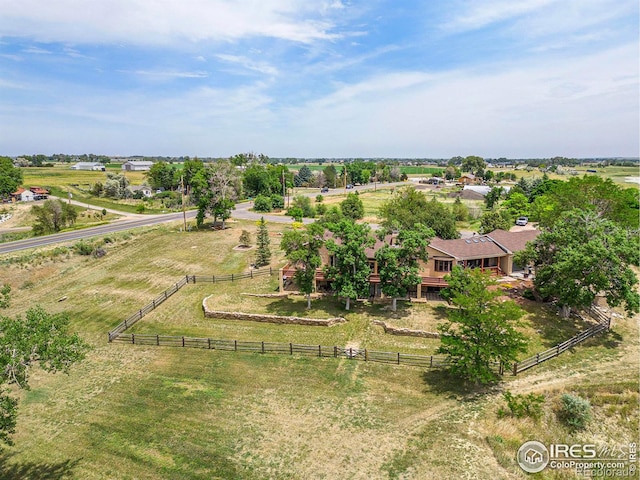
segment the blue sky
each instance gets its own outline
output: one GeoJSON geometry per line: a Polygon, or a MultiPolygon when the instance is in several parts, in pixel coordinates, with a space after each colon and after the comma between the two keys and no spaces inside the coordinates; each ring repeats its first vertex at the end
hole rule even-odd
{"type": "Polygon", "coordinates": [[[434,157],[477,155],[496,158],[551,157],[638,156],[640,139],[638,0],[471,0],[425,1],[207,0],[0,0],[0,155],[71,153],[214,156],[224,157],[243,152],[263,153],[272,157],[434,157]]]}

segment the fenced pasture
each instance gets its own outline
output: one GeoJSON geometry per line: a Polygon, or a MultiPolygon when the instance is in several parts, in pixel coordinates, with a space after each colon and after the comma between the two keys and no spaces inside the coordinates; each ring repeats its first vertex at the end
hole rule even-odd
{"type": "MultiPolygon", "coordinates": [[[[246,341],[217,339],[208,337],[195,337],[184,335],[167,335],[140,333],[124,333],[129,329],[185,286],[189,284],[231,282],[274,275],[274,270],[270,267],[260,270],[253,270],[237,274],[217,275],[186,275],[149,303],[125,319],[108,333],[108,342],[126,343],[141,345],[166,346],[229,351],[296,355],[340,358],[430,368],[445,368],[454,363],[456,359],[443,355],[420,355],[397,352],[385,352],[333,345],[329,346],[320,344],[316,345],[272,342],[259,340],[246,341]]],[[[492,367],[502,375],[505,371],[505,367],[510,367],[513,376],[549,360],[573,348],[588,339],[610,328],[610,318],[599,310],[592,308],[589,313],[598,323],[549,349],[509,366],[496,362],[492,367]]]]}

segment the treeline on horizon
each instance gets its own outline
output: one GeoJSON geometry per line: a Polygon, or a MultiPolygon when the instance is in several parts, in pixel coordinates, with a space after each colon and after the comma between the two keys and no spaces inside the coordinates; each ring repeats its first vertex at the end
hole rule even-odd
{"type": "MultiPolygon", "coordinates": [[[[359,161],[371,161],[378,162],[383,161],[388,164],[405,165],[433,165],[444,166],[461,164],[465,157],[459,156],[448,158],[355,157],[333,158],[270,157],[263,154],[247,153],[242,153],[229,157],[154,156],[133,155],[129,156],[116,156],[98,155],[93,153],[77,155],[64,154],[60,153],[51,155],[39,154],[10,157],[17,166],[30,167],[50,167],[57,163],[96,162],[105,164],[114,163],[122,163],[128,161],[147,161],[173,163],[182,163],[189,160],[199,160],[204,162],[229,161],[237,165],[243,165],[249,163],[276,164],[346,164],[359,161]]],[[[508,158],[504,157],[496,158],[480,157],[486,162],[498,165],[525,165],[533,167],[558,165],[567,166],[575,166],[585,164],[596,164],[602,166],[637,166],[640,161],[640,157],[608,157],[574,158],[558,156],[547,158],[508,158]]]]}

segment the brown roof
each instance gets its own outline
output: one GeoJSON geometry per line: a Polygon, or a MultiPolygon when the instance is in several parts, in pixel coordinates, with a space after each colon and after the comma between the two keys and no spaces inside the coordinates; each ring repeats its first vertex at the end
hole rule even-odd
{"type": "Polygon", "coordinates": [[[505,256],[508,252],[502,247],[496,243],[488,235],[479,235],[465,239],[460,239],[444,240],[439,238],[435,238],[430,242],[429,246],[457,259],[468,259],[494,257],[505,256]]]}
{"type": "Polygon", "coordinates": [[[523,230],[518,232],[509,232],[499,229],[497,229],[486,235],[491,238],[496,242],[507,249],[511,252],[517,252],[525,249],[527,242],[532,241],[539,235],[540,231],[536,229],[523,230]]]}

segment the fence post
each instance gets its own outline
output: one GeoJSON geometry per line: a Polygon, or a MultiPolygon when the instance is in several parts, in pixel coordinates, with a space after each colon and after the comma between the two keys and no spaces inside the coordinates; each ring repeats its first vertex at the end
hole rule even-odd
{"type": "Polygon", "coordinates": [[[397,364],[400,365],[400,352],[398,352],[397,355],[397,364]]]}
{"type": "Polygon", "coordinates": [[[536,356],[536,364],[539,364],[539,355],[541,354],[537,353],[536,356]]]}
{"type": "Polygon", "coordinates": [[[185,347],[185,338],[186,337],[182,336],[182,347],[185,347]]]}
{"type": "Polygon", "coordinates": [[[292,343],[290,343],[290,355],[293,355],[293,350],[292,343]]]}
{"type": "Polygon", "coordinates": [[[323,356],[321,354],[321,345],[318,345],[318,355],[319,357],[323,356]]]}
{"type": "Polygon", "coordinates": [[[231,276],[231,280],[233,283],[234,279],[234,275],[232,272],[231,276]]]}
{"type": "Polygon", "coordinates": [[[156,307],[155,298],[152,302],[153,307],[155,310],[156,307]]]}
{"type": "Polygon", "coordinates": [[[518,364],[517,362],[514,362],[513,369],[513,375],[516,376],[518,372],[517,370],[518,364]]]}
{"type": "Polygon", "coordinates": [[[208,340],[208,349],[211,349],[211,338],[206,339],[208,340]]]}
{"type": "Polygon", "coordinates": [[[430,368],[434,367],[433,366],[433,355],[431,355],[430,358],[430,368]]]}
{"type": "Polygon", "coordinates": [[[234,351],[237,351],[237,340],[234,340],[234,351]]]}
{"type": "Polygon", "coordinates": [[[253,271],[251,268],[250,273],[250,277],[253,278],[253,271]]]}
{"type": "Polygon", "coordinates": [[[160,344],[159,340],[159,336],[157,333],[156,338],[156,343],[158,347],[160,344]]]}
{"type": "Polygon", "coordinates": [[[212,283],[215,283],[215,275],[213,275],[212,278],[212,283]]]}
{"type": "Polygon", "coordinates": [[[338,354],[338,347],[336,346],[334,346],[334,358],[337,358],[338,354]]]}
{"type": "Polygon", "coordinates": [[[261,343],[261,350],[263,354],[265,353],[264,342],[263,340],[261,343]]]}
{"type": "Polygon", "coordinates": [[[128,329],[127,319],[124,320],[125,330],[128,329]]]}
{"type": "Polygon", "coordinates": [[[365,362],[369,361],[368,360],[368,352],[366,348],[365,349],[365,362]]]}
{"type": "Polygon", "coordinates": [[[351,346],[349,349],[349,358],[352,359],[353,359],[353,354],[352,350],[353,350],[351,346]]]}
{"type": "Polygon", "coordinates": [[[272,273],[272,269],[270,265],[269,270],[269,274],[271,277],[272,273]]]}
{"type": "Polygon", "coordinates": [[[135,344],[135,334],[131,334],[132,342],[132,344],[135,344]]]}

